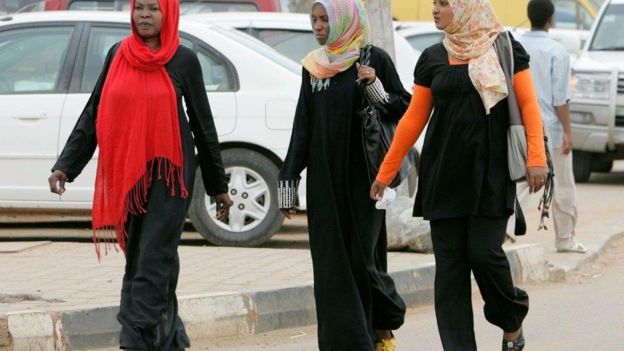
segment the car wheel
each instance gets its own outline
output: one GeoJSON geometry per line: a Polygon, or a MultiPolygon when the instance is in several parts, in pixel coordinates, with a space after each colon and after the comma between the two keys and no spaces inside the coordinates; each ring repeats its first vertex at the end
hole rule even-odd
{"type": "Polygon", "coordinates": [[[278,207],[277,196],[277,181],[278,169],[275,164],[258,152],[245,149],[230,149],[222,151],[222,157],[227,178],[229,182],[229,194],[234,203],[230,210],[229,218],[224,221],[216,221],[216,201],[211,197],[206,195],[199,167],[196,175],[194,195],[189,215],[194,226],[205,239],[213,244],[223,246],[257,246],[267,241],[282,225],[284,218],[278,207]]]}
{"type": "Polygon", "coordinates": [[[592,170],[592,154],[588,152],[583,151],[573,150],[573,171],[574,177],[576,182],[581,183],[587,182],[589,180],[592,170]]]}
{"type": "Polygon", "coordinates": [[[592,171],[595,172],[604,173],[610,173],[613,167],[613,160],[594,160],[593,164],[592,165],[592,171]]]}

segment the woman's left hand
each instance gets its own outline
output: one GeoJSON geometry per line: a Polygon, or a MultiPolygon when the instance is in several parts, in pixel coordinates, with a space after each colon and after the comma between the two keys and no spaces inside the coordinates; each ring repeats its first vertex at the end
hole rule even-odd
{"type": "Polygon", "coordinates": [[[215,196],[217,210],[216,217],[218,221],[221,221],[227,219],[229,215],[230,208],[233,204],[233,202],[229,197],[228,193],[223,193],[215,196]]]}
{"type": "Polygon", "coordinates": [[[546,167],[528,167],[526,177],[529,187],[529,192],[534,193],[540,190],[545,184],[546,179],[548,171],[546,167]]]}
{"type": "Polygon", "coordinates": [[[358,79],[355,81],[359,84],[362,82],[366,82],[366,84],[371,84],[375,81],[376,77],[376,73],[375,69],[369,66],[365,65],[361,65],[357,62],[356,65],[358,72],[358,79]]]}

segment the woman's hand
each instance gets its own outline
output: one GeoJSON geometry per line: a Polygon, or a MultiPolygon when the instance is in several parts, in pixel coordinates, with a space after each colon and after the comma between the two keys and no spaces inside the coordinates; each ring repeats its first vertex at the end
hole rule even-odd
{"type": "Polygon", "coordinates": [[[377,181],[375,181],[372,185],[370,191],[370,198],[376,201],[380,200],[383,196],[384,192],[387,187],[387,185],[377,181]]]}
{"type": "Polygon", "coordinates": [[[67,176],[66,173],[60,170],[55,170],[52,174],[48,179],[50,190],[51,192],[56,194],[61,195],[65,192],[65,184],[67,180],[67,176]]]}
{"type": "Polygon", "coordinates": [[[289,219],[293,218],[291,216],[291,210],[289,209],[281,209],[282,214],[288,219],[289,219]]]}
{"type": "Polygon", "coordinates": [[[229,215],[230,208],[233,204],[233,202],[229,197],[228,193],[221,193],[223,194],[216,195],[215,198],[217,204],[217,208],[216,219],[220,221],[227,219],[229,215]]]}
{"type": "Polygon", "coordinates": [[[532,193],[538,192],[544,185],[545,183],[548,171],[546,167],[528,167],[527,170],[526,177],[529,187],[529,192],[532,193]]]}
{"type": "Polygon", "coordinates": [[[375,81],[376,77],[376,73],[375,69],[369,66],[365,65],[361,65],[357,62],[356,65],[358,72],[358,79],[355,81],[359,84],[364,81],[368,84],[372,84],[375,81]]]}

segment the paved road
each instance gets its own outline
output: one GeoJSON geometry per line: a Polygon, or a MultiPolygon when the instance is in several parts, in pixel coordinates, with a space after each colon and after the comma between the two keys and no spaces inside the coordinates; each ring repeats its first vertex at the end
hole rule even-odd
{"type": "MultiPolygon", "coordinates": [[[[624,239],[612,245],[605,255],[595,262],[585,267],[565,283],[549,284],[537,286],[525,286],[531,297],[531,311],[525,323],[525,331],[528,351],[582,350],[603,351],[624,351],[624,285],[621,280],[624,275],[624,239]]],[[[242,351],[308,351],[317,350],[315,328],[309,327],[278,331],[248,339],[224,340],[208,343],[196,342],[191,350],[242,351]]],[[[432,307],[424,307],[410,310],[406,323],[397,333],[399,341],[397,351],[434,351],[441,350],[435,323],[435,316],[432,307]]],[[[501,334],[499,330],[485,322],[481,308],[482,304],[480,297],[475,294],[475,322],[478,335],[478,345],[481,350],[498,350],[501,334]]]]}

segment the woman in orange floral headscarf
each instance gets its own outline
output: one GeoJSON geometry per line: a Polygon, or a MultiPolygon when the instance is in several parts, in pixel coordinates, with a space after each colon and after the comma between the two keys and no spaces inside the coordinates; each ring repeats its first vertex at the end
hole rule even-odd
{"type": "MultiPolygon", "coordinates": [[[[471,271],[474,275],[485,303],[484,309],[487,320],[503,330],[503,351],[523,350],[522,323],[528,311],[528,295],[513,284],[509,263],[502,248],[508,218],[513,213],[516,197],[515,184],[510,178],[507,161],[507,133],[509,122],[507,81],[493,45],[503,30],[488,0],[435,0],[433,14],[437,28],[445,31],[444,41],[423,51],[415,70],[414,93],[409,108],[399,125],[392,145],[370,191],[371,198],[380,198],[399,168],[401,160],[428,124],[421,160],[419,183],[413,214],[430,220],[433,246],[436,261],[435,304],[439,331],[445,351],[476,351],[471,298],[471,271]]],[[[529,57],[519,43],[511,38],[515,66],[513,85],[527,133],[528,148],[527,179],[532,192],[539,190],[545,182],[546,160],[540,112],[529,70],[529,57]]]]}

